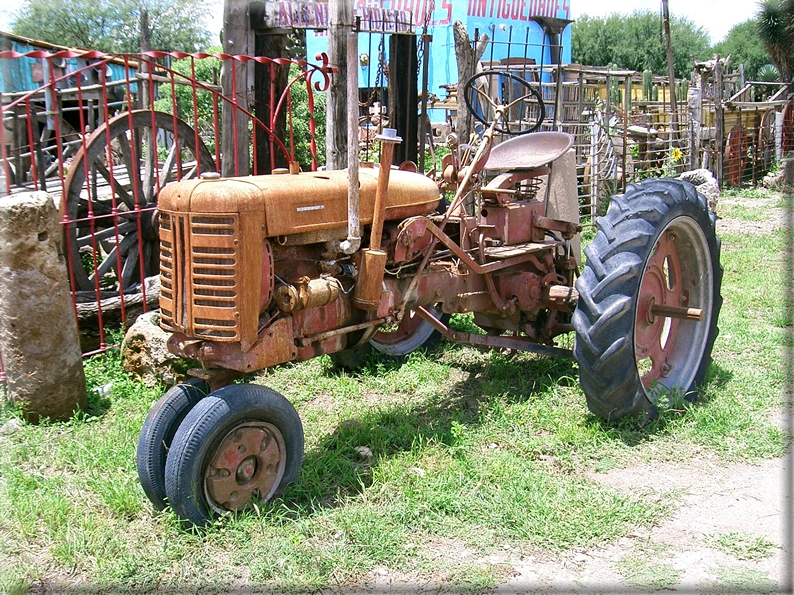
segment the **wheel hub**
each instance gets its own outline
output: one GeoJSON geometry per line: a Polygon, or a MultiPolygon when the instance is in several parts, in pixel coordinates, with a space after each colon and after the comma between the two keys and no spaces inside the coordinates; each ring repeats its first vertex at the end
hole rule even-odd
{"type": "Polygon", "coordinates": [[[683,287],[682,268],[675,235],[669,230],[659,237],[644,271],[639,291],[635,329],[635,351],[643,385],[646,389],[654,382],[667,375],[672,370],[667,358],[675,344],[680,322],[678,319],[654,315],[652,311],[655,305],[679,307],[686,302],[686,295],[683,287]]]}
{"type": "Polygon", "coordinates": [[[242,510],[255,496],[267,501],[273,495],[283,476],[286,462],[286,454],[283,437],[276,427],[264,422],[246,422],[234,428],[224,437],[211,458],[205,474],[205,491],[211,506],[218,511],[242,510]]]}

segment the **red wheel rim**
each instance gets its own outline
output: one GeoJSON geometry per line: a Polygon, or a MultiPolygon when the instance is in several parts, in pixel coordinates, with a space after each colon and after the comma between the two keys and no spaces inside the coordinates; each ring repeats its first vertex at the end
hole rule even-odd
{"type": "Polygon", "coordinates": [[[651,310],[654,305],[660,305],[680,307],[687,304],[688,295],[683,286],[681,261],[675,239],[675,234],[671,229],[660,236],[646,265],[640,286],[635,328],[635,351],[642,382],[646,390],[654,381],[658,381],[669,372],[668,360],[676,342],[680,321],[676,319],[652,315],[651,310]]]}
{"type": "Polygon", "coordinates": [[[639,282],[633,335],[636,369],[647,396],[654,401],[660,396],[657,389],[690,391],[701,371],[703,359],[709,348],[714,296],[714,273],[713,260],[704,228],[694,218],[684,215],[671,220],[657,236],[639,282]],[[654,305],[682,311],[682,316],[654,315],[654,305]],[[701,319],[688,319],[684,313],[691,309],[701,311],[701,319]]]}
{"type": "Polygon", "coordinates": [[[282,479],[286,464],[286,453],[283,436],[275,426],[264,422],[247,422],[237,426],[228,433],[214,452],[206,469],[204,478],[205,494],[211,507],[221,513],[232,510],[242,510],[255,496],[267,501],[274,494],[282,479]]]}

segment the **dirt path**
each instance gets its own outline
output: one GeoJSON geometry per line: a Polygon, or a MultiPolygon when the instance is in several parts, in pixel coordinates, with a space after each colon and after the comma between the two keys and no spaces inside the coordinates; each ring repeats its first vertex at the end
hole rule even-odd
{"type": "Polygon", "coordinates": [[[647,533],[637,533],[607,546],[569,552],[559,559],[543,561],[531,559],[514,561],[514,577],[499,588],[497,592],[516,593],[601,591],[605,592],[668,589],[702,592],[776,592],[788,571],[782,546],[784,542],[783,459],[767,460],[758,465],[743,463],[720,466],[705,457],[684,464],[653,463],[589,474],[592,480],[631,494],[643,494],[648,498],[673,499],[674,512],[647,533]],[[769,542],[768,556],[757,560],[743,560],[714,546],[713,538],[727,534],[736,534],[737,538],[755,536],[769,542]]]}

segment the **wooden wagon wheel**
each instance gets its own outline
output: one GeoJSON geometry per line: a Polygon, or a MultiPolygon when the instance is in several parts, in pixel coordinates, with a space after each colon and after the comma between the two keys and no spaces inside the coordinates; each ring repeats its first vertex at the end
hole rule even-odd
{"type": "Polygon", "coordinates": [[[731,130],[728,136],[724,167],[725,176],[730,186],[738,186],[741,182],[742,177],[747,164],[747,154],[748,144],[747,135],[741,124],[737,123],[731,130]]]}
{"type": "Polygon", "coordinates": [[[775,110],[771,109],[764,112],[760,123],[758,134],[758,146],[761,153],[764,172],[769,169],[775,156],[774,136],[775,110]]]}
{"type": "Polygon", "coordinates": [[[77,153],[69,168],[66,179],[66,212],[69,220],[67,244],[70,252],[67,262],[78,292],[96,293],[96,276],[102,291],[118,294],[120,287],[125,292],[135,290],[144,277],[155,274],[159,267],[159,241],[154,218],[160,188],[172,181],[196,177],[202,172],[215,171],[215,166],[211,154],[189,125],[170,114],[141,110],[119,114],[96,129],[77,153]]]}
{"type": "Polygon", "coordinates": [[[784,158],[790,151],[794,151],[794,102],[789,102],[786,106],[783,111],[782,140],[782,150],[784,158]]]}

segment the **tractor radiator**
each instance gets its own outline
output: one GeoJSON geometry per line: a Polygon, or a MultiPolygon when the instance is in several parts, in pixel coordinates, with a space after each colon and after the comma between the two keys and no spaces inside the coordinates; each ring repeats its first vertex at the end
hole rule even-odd
{"type": "Polygon", "coordinates": [[[234,342],[243,340],[241,316],[241,275],[243,263],[239,253],[240,239],[240,215],[236,213],[210,214],[161,212],[159,216],[161,293],[160,297],[161,325],[165,330],[184,333],[189,336],[217,341],[234,342]]]}

